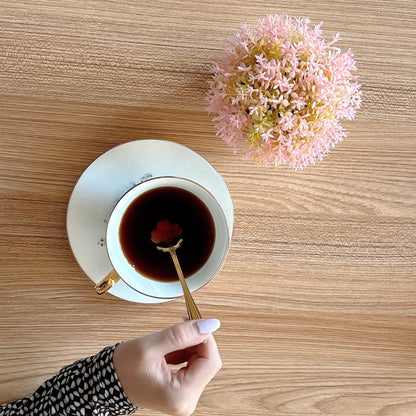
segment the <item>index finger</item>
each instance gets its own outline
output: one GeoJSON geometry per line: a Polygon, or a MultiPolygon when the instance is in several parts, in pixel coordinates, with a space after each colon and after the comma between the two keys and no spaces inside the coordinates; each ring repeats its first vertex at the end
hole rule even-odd
{"type": "Polygon", "coordinates": [[[209,383],[222,367],[222,361],[213,335],[211,334],[207,338],[205,343],[199,344],[196,348],[195,354],[191,357],[185,370],[184,378],[183,379],[186,384],[199,384],[204,386],[209,383]]]}

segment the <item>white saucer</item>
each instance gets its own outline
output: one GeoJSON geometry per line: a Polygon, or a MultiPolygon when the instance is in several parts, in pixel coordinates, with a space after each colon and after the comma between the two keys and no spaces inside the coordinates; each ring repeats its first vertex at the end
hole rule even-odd
{"type": "MultiPolygon", "coordinates": [[[[186,147],[176,143],[162,140],[140,140],[123,144],[112,149],[103,154],[90,164],[81,176],[74,189],[69,202],[67,214],[67,231],[70,244],[75,257],[81,268],[94,283],[101,281],[111,270],[112,266],[108,257],[105,242],[105,238],[108,219],[115,205],[124,193],[137,184],[152,177],[165,176],[175,176],[194,180],[211,192],[217,199],[222,206],[228,221],[230,236],[232,235],[234,218],[232,200],[226,184],[220,175],[203,157],[186,147]]],[[[147,296],[135,291],[121,280],[108,292],[117,297],[130,301],[142,303],[159,303],[173,299],[160,299],[147,296]]]]}

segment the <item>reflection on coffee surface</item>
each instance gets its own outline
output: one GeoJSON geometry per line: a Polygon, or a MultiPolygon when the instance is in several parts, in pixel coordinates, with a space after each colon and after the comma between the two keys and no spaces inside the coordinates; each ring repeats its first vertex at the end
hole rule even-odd
{"type": "Polygon", "coordinates": [[[186,190],[175,187],[160,187],[146,192],[133,200],[123,215],[120,226],[120,242],[125,256],[129,262],[138,272],[147,277],[161,281],[174,281],[178,280],[175,268],[170,257],[157,249],[155,244],[151,239],[151,234],[155,229],[160,221],[168,221],[172,224],[178,224],[182,232],[179,237],[184,239],[177,253],[184,276],[187,277],[197,272],[207,261],[213,249],[215,238],[215,227],[213,218],[207,207],[197,196],[186,190]]]}

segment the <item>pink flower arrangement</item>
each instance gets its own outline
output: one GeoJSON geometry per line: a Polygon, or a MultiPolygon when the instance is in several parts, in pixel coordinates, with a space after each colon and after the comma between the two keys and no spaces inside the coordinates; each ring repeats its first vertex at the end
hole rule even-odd
{"type": "Polygon", "coordinates": [[[334,45],[339,38],[336,34],[329,43],[322,38],[321,24],[310,28],[310,19],[276,15],[266,17],[258,21],[258,26],[254,29],[244,24],[238,33],[232,37],[224,48],[225,54],[218,63],[214,64],[213,75],[207,95],[209,112],[215,114],[213,118],[218,134],[236,152],[241,151],[245,158],[252,158],[260,165],[288,166],[295,169],[301,169],[322,159],[336,143],[342,140],[347,134],[340,124],[342,118],[352,120],[361,103],[360,88],[353,73],[356,67],[352,52],[341,53],[340,49],[334,45]]]}

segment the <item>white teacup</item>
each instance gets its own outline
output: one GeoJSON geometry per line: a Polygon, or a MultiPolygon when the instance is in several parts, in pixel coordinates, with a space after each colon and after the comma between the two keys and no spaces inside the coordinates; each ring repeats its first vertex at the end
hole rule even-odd
{"type": "MultiPolygon", "coordinates": [[[[107,250],[113,269],[96,287],[96,293],[102,294],[109,290],[120,278],[133,289],[147,296],[163,299],[171,299],[184,295],[179,280],[167,282],[148,277],[137,270],[130,262],[124,253],[120,237],[120,227],[125,212],[135,200],[145,193],[155,189],[165,187],[180,188],[193,194],[204,204],[210,213],[214,222],[215,234],[212,251],[205,263],[194,273],[186,278],[187,284],[191,292],[196,290],[205,285],[216,276],[224,263],[228,253],[231,238],[226,216],[217,199],[206,189],[192,180],[176,177],[157,177],[145,181],[137,185],[124,194],[113,209],[108,223],[106,236],[107,250]]],[[[180,247],[178,253],[180,257],[180,247]]]]}

